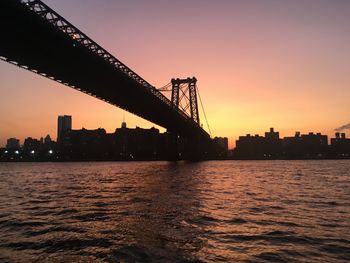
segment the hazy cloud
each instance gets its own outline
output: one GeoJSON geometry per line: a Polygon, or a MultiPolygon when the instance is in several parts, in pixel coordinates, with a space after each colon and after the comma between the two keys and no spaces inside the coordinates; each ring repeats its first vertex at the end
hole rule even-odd
{"type": "Polygon", "coordinates": [[[335,129],[335,131],[342,131],[348,129],[350,129],[350,123],[346,124],[335,129]]]}

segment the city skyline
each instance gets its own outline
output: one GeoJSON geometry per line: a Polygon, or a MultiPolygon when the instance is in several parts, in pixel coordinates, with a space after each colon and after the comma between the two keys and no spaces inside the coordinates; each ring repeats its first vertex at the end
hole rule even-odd
{"type": "MultiPolygon", "coordinates": [[[[88,161],[116,161],[155,160],[185,160],[189,157],[187,139],[183,137],[178,137],[174,146],[172,133],[162,133],[154,127],[147,129],[138,127],[134,128],[129,128],[124,120],[113,133],[108,133],[104,128],[92,129],[72,129],[72,116],[62,115],[57,117],[57,141],[53,141],[50,136],[38,138],[27,137],[22,145],[17,138],[9,138],[5,148],[0,148],[0,161],[88,161]]],[[[350,153],[350,140],[345,133],[336,132],[334,137],[329,139],[327,135],[311,132],[307,134],[296,132],[294,136],[283,137],[272,127],[262,136],[255,134],[240,135],[236,142],[236,148],[228,149],[228,137],[216,137],[211,140],[202,156],[204,159],[215,160],[231,159],[235,160],[278,159],[290,160],[295,159],[349,159],[350,153]]]]}
{"type": "MultiPolygon", "coordinates": [[[[289,2],[280,4],[276,1],[244,1],[221,1],[219,6],[204,0],[199,7],[196,1],[191,1],[183,8],[186,2],[164,4],[158,1],[150,1],[147,6],[138,0],[129,3],[101,1],[74,1],[43,1],[55,10],[154,85],[160,87],[169,82],[172,77],[196,76],[213,135],[229,137],[230,148],[234,147],[234,142],[241,134],[262,133],[269,127],[276,127],[283,136],[294,134],[296,126],[303,134],[313,130],[333,137],[336,128],[349,123],[348,104],[350,77],[350,56],[348,52],[350,20],[347,15],[350,8],[350,3],[343,1],[326,1],[295,3],[289,2]]],[[[67,114],[75,116],[74,127],[96,128],[103,127],[109,132],[118,127],[123,117],[123,111],[96,99],[44,78],[2,62],[0,66],[1,86],[0,111],[7,113],[0,116],[0,146],[5,145],[7,138],[17,137],[22,140],[28,136],[37,138],[47,134],[56,137],[56,115],[67,114]]],[[[151,127],[156,125],[126,113],[126,118],[129,126],[151,127]]]]}
{"type": "MultiPolygon", "coordinates": [[[[56,134],[46,134],[44,137],[43,135],[38,137],[26,136],[22,139],[20,139],[15,136],[10,136],[5,140],[5,144],[12,144],[14,140],[21,147],[26,139],[43,140],[45,136],[48,137],[57,138],[57,140],[53,139],[52,142],[59,142],[60,134],[66,130],[70,130],[77,131],[82,130],[89,131],[103,130],[107,133],[113,133],[121,128],[150,130],[155,129],[159,130],[155,125],[148,127],[141,127],[137,125],[131,128],[127,123],[124,115],[122,122],[121,120],[120,125],[110,132],[103,127],[96,127],[92,128],[80,127],[79,128],[74,126],[73,116],[69,115],[58,115],[56,123],[56,134]]],[[[339,127],[335,129],[333,135],[322,134],[321,132],[309,131],[303,134],[297,128],[293,134],[289,134],[281,135],[281,133],[273,127],[270,127],[268,132],[266,128],[262,135],[253,131],[246,134],[241,134],[235,139],[233,148],[228,143],[228,150],[233,150],[237,147],[237,143],[240,139],[245,137],[252,138],[263,138],[264,133],[268,138],[269,134],[277,134],[277,137],[286,138],[298,137],[302,136],[315,135],[319,135],[326,138],[326,143],[330,143],[332,139],[339,138],[349,139],[345,137],[348,135],[344,130],[344,127],[339,127]]],[[[224,138],[229,139],[226,137],[215,136],[211,139],[220,138],[224,138]]],[[[4,148],[5,146],[0,146],[0,148],[4,148]]],[[[346,129],[348,125],[344,125],[346,129]]]]}

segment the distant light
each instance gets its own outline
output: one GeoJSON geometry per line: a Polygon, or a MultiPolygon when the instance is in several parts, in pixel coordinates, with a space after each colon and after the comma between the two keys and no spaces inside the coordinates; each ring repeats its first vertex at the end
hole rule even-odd
{"type": "Polygon", "coordinates": [[[19,151],[17,150],[16,149],[15,154],[19,154],[19,151]]]}
{"type": "Polygon", "coordinates": [[[4,153],[7,154],[8,152],[6,149],[4,153]]]}
{"type": "Polygon", "coordinates": [[[33,150],[32,149],[31,154],[35,154],[35,151],[33,150]]]}
{"type": "Polygon", "coordinates": [[[53,150],[49,150],[49,154],[53,154],[53,150]]]}

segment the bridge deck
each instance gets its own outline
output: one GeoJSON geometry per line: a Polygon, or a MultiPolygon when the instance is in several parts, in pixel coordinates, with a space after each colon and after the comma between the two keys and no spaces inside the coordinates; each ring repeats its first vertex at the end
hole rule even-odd
{"type": "Polygon", "coordinates": [[[171,106],[170,101],[155,92],[150,85],[137,75],[138,79],[127,74],[110,63],[102,57],[96,54],[81,43],[49,22],[43,17],[35,13],[26,5],[17,0],[0,0],[0,9],[4,11],[0,17],[1,38],[0,45],[0,55],[2,59],[33,71],[71,87],[103,100],[126,110],[176,133],[189,138],[195,137],[209,138],[208,134],[192,120],[171,106]]]}

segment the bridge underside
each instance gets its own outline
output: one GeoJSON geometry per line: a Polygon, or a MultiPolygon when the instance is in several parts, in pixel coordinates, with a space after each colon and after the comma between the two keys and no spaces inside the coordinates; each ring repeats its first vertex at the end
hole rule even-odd
{"type": "Polygon", "coordinates": [[[183,116],[175,109],[154,95],[141,84],[128,76],[123,72],[118,70],[101,57],[93,53],[87,48],[76,41],[67,34],[61,31],[41,17],[35,14],[23,4],[15,0],[0,0],[0,7],[1,12],[0,21],[1,38],[0,45],[0,55],[2,59],[28,69],[110,103],[165,128],[174,133],[187,138],[197,138],[203,141],[209,141],[209,135],[190,119],[183,116]]]}

